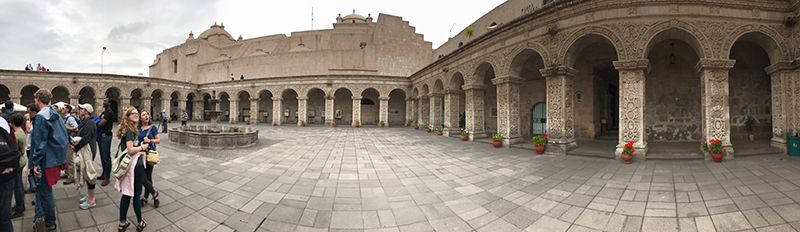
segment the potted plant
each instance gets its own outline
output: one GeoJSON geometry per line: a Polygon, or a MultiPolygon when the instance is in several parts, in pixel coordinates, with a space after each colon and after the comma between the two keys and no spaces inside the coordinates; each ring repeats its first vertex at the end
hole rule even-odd
{"type": "Polygon", "coordinates": [[[621,158],[625,164],[631,164],[633,160],[634,153],[635,151],[633,147],[634,141],[628,141],[630,142],[626,143],[621,154],[621,158]]]}
{"type": "Polygon", "coordinates": [[[335,122],[331,122],[330,126],[333,128],[335,128],[337,126],[335,122]]]}
{"type": "Polygon", "coordinates": [[[499,148],[502,147],[503,143],[503,141],[502,141],[504,138],[502,134],[498,132],[494,132],[492,136],[492,144],[495,148],[499,148]]]}
{"type": "Polygon", "coordinates": [[[305,127],[306,125],[305,121],[303,120],[301,120],[299,124],[300,127],[305,127]]]}
{"type": "Polygon", "coordinates": [[[436,134],[441,136],[442,134],[443,136],[443,129],[440,127],[436,127],[435,132],[436,130],[436,134]]]}
{"type": "Polygon", "coordinates": [[[547,144],[548,140],[548,136],[546,135],[537,135],[532,138],[532,143],[533,141],[536,153],[537,154],[543,154],[543,153],[545,149],[545,145],[547,144]]]}
{"type": "Polygon", "coordinates": [[[431,133],[433,129],[432,125],[428,125],[426,128],[426,132],[431,133]]]}
{"type": "Polygon", "coordinates": [[[419,127],[418,120],[414,120],[411,125],[413,129],[414,128],[415,129],[419,129],[419,127]]]}
{"type": "Polygon", "coordinates": [[[460,132],[460,136],[459,136],[462,141],[468,141],[469,139],[469,135],[470,133],[464,129],[463,128],[460,132]]]}
{"type": "Polygon", "coordinates": [[[385,128],[385,124],[386,125],[384,121],[380,121],[379,123],[379,127],[383,128],[384,126],[385,128]]]}
{"type": "Polygon", "coordinates": [[[355,124],[353,125],[357,128],[360,128],[361,126],[360,120],[355,120],[355,124]]]}
{"type": "Polygon", "coordinates": [[[724,149],[720,140],[718,139],[712,139],[707,142],[706,142],[704,147],[704,151],[711,154],[712,160],[715,162],[722,162],[725,150],[724,149]]]}
{"type": "Polygon", "coordinates": [[[744,128],[745,126],[745,131],[749,132],[748,133],[748,140],[750,141],[754,141],[755,137],[754,132],[753,134],[754,129],[753,127],[755,123],[755,119],[754,118],[750,116],[746,116],[745,123],[744,128]]]}
{"type": "Polygon", "coordinates": [[[278,126],[277,122],[276,124],[274,121],[272,125],[274,126],[278,126]]]}

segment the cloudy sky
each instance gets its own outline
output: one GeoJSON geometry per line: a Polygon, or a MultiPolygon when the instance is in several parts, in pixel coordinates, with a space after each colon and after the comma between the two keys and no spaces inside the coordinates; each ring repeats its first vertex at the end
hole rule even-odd
{"type": "Polygon", "coordinates": [[[313,29],[330,29],[338,14],[347,15],[355,9],[357,13],[364,15],[371,13],[377,20],[378,12],[401,16],[437,47],[453,35],[505,0],[462,1],[452,0],[308,0],[281,1],[163,0],[107,1],[101,0],[47,0],[39,1],[17,0],[0,0],[0,23],[4,31],[0,36],[0,69],[23,69],[28,62],[35,66],[40,63],[53,71],[86,72],[100,72],[101,47],[108,47],[104,57],[104,72],[129,75],[148,74],[148,67],[153,61],[156,54],[185,40],[190,30],[198,35],[215,22],[223,22],[228,32],[237,37],[241,34],[245,39],[274,34],[288,34],[294,31],[312,30],[311,9],[314,8],[314,18],[313,29]]]}

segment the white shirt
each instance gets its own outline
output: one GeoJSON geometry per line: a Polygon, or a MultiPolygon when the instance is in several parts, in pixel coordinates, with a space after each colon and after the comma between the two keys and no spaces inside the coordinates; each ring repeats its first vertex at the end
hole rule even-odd
{"type": "Polygon", "coordinates": [[[0,117],[0,128],[4,129],[7,133],[10,133],[10,127],[8,123],[4,118],[0,117]]]}

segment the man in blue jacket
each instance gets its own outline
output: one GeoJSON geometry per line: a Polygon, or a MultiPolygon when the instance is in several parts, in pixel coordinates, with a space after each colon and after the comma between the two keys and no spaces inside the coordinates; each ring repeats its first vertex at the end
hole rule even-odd
{"type": "Polygon", "coordinates": [[[40,110],[34,120],[34,125],[31,137],[31,146],[29,164],[32,173],[38,178],[35,199],[36,203],[35,208],[34,227],[34,231],[56,231],[56,224],[55,207],[52,190],[52,186],[59,180],[60,167],[65,163],[66,151],[68,143],[68,135],[65,126],[59,113],[49,106],[52,95],[48,89],[40,89],[34,95],[36,105],[40,110]]]}

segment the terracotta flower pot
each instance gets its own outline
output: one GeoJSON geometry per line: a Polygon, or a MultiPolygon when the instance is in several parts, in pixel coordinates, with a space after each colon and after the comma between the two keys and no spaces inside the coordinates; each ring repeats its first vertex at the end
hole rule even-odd
{"type": "Polygon", "coordinates": [[[437,135],[443,135],[443,131],[437,131],[437,135]]]}
{"type": "Polygon", "coordinates": [[[720,154],[711,154],[712,158],[712,159],[714,162],[718,162],[718,163],[723,161],[723,154],[719,153],[720,154]]]}
{"type": "Polygon", "coordinates": [[[502,147],[503,143],[502,141],[498,140],[494,140],[493,139],[492,144],[494,148],[498,148],[502,147]]]}
{"type": "Polygon", "coordinates": [[[425,130],[429,133],[430,133],[433,131],[429,128],[425,130]]]}
{"type": "Polygon", "coordinates": [[[753,133],[749,133],[751,134],[748,134],[748,140],[750,141],[754,141],[755,139],[755,135],[753,133]]]}
{"type": "Polygon", "coordinates": [[[464,141],[468,141],[469,139],[469,137],[465,135],[460,135],[460,140],[464,141]]]}
{"type": "Polygon", "coordinates": [[[621,158],[625,164],[631,164],[633,160],[633,155],[625,153],[623,153],[622,155],[621,153],[621,158]]]}
{"type": "Polygon", "coordinates": [[[543,146],[538,146],[534,145],[535,147],[536,154],[543,154],[545,149],[545,146],[541,145],[543,146]]]}

